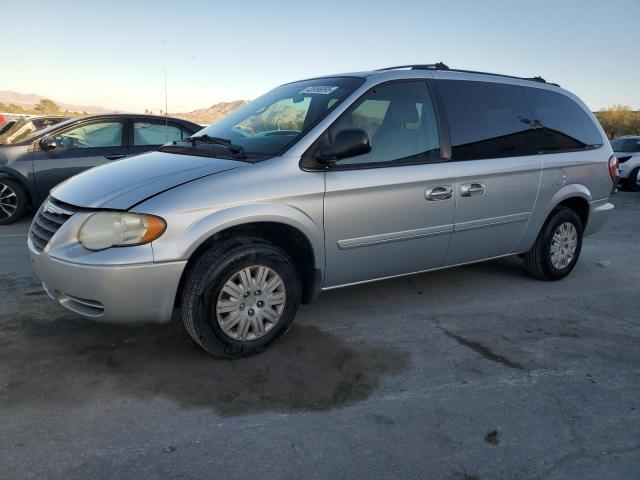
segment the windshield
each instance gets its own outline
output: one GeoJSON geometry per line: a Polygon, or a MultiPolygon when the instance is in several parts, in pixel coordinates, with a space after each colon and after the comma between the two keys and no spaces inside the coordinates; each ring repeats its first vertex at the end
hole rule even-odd
{"type": "Polygon", "coordinates": [[[640,152],[640,137],[636,138],[622,138],[616,139],[611,141],[612,149],[616,152],[622,152],[627,153],[636,152],[640,152]]]}
{"type": "Polygon", "coordinates": [[[348,77],[329,77],[292,83],[278,87],[246,105],[230,115],[196,133],[194,137],[206,135],[210,137],[226,139],[244,150],[248,158],[262,158],[281,154],[314,126],[364,82],[364,78],[348,77]]]}
{"type": "Polygon", "coordinates": [[[15,124],[5,131],[0,136],[0,144],[15,144],[29,141],[37,133],[39,134],[66,119],[62,117],[40,117],[38,118],[31,118],[18,120],[15,124]]]}

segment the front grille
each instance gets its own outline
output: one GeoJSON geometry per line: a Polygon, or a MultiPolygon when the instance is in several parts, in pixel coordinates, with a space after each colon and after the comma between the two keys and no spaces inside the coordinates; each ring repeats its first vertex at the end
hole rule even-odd
{"type": "Polygon", "coordinates": [[[59,201],[50,196],[45,201],[36,213],[29,232],[29,237],[36,251],[41,252],[46,246],[53,236],[58,230],[78,209],[72,206],[59,201]]]}

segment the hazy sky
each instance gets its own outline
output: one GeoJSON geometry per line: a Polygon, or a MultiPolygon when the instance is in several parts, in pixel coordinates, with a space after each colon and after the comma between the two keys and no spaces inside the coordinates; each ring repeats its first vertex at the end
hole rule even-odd
{"type": "Polygon", "coordinates": [[[250,99],[281,83],[317,75],[370,69],[399,64],[442,61],[453,67],[528,76],[540,75],[576,93],[594,110],[614,104],[625,104],[640,109],[640,0],[576,1],[551,0],[417,1],[404,0],[240,1],[132,1],[0,0],[1,23],[0,89],[39,94],[67,103],[102,106],[129,111],[156,110],[164,107],[163,42],[166,38],[169,112],[179,112],[208,106],[221,100],[250,99]]]}

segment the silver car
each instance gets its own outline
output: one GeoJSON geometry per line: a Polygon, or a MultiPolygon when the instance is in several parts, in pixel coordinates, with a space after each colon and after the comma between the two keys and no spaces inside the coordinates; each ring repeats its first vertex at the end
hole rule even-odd
{"type": "Polygon", "coordinates": [[[164,145],[160,150],[89,170],[57,186],[34,217],[28,241],[34,265],[48,295],[66,308],[91,319],[113,323],[168,322],[177,307],[192,339],[211,354],[235,357],[258,352],[289,329],[300,303],[310,302],[320,291],[519,254],[528,273],[543,280],[560,280],[572,271],[580,254],[583,237],[598,231],[613,208],[608,198],[615,189],[618,164],[603,130],[587,107],[572,94],[538,77],[530,79],[450,69],[444,64],[407,66],[316,78],[282,85],[191,137],[164,145]]]}
{"type": "Polygon", "coordinates": [[[619,182],[624,189],[630,191],[640,191],[640,186],[638,186],[636,180],[640,175],[640,136],[622,136],[611,141],[612,148],[619,162],[619,167],[618,172],[619,182]]]}

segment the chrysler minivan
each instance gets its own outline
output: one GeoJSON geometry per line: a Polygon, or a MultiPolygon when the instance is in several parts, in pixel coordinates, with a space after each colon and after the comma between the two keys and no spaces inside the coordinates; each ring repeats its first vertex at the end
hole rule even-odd
{"type": "Polygon", "coordinates": [[[608,200],[615,188],[618,163],[604,132],[588,108],[573,94],[540,78],[524,78],[451,69],[442,64],[414,65],[314,78],[282,85],[194,135],[165,144],[159,150],[89,170],[55,187],[32,221],[28,242],[33,262],[48,295],[68,309],[93,320],[116,323],[168,322],[177,308],[186,329],[195,342],[214,355],[234,357],[258,352],[290,328],[300,302],[308,302],[325,290],[514,255],[521,256],[526,270],[539,279],[551,281],[565,278],[577,263],[584,237],[598,231],[614,206],[608,200]]]}

